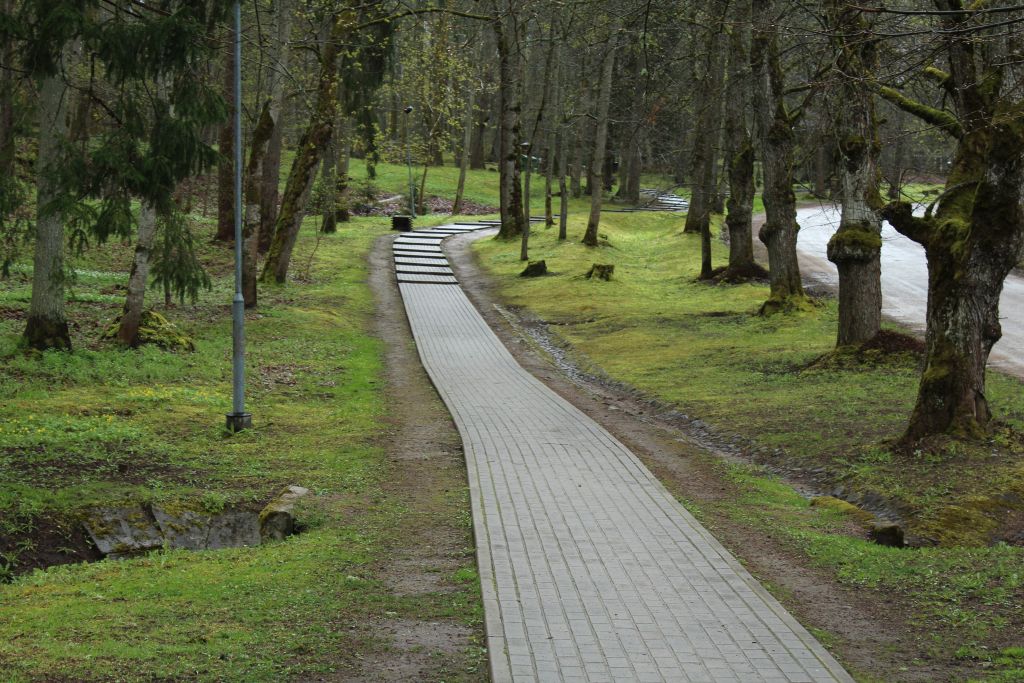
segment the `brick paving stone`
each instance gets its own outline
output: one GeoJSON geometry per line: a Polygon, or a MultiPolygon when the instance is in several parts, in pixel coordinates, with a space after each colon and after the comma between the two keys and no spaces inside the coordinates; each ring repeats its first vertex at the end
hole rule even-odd
{"type": "MultiPolygon", "coordinates": [[[[685,510],[635,456],[611,434],[521,368],[458,287],[402,281],[417,277],[453,280],[451,276],[400,273],[397,278],[421,360],[458,426],[465,447],[492,676],[494,682],[545,681],[796,681],[852,683],[852,679],[822,646],[685,510]]],[[[456,231],[456,225],[400,237],[394,249],[400,270],[413,265],[442,266],[443,255],[431,242],[456,231]]]]}

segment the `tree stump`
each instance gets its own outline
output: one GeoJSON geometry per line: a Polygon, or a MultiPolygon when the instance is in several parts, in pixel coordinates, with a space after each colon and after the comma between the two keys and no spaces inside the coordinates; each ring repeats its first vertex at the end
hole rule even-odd
{"type": "Polygon", "coordinates": [[[588,279],[599,279],[609,282],[614,272],[614,264],[600,264],[594,263],[589,271],[584,275],[588,279]]]}
{"type": "Polygon", "coordinates": [[[547,271],[545,259],[538,261],[530,261],[528,265],[520,274],[521,277],[536,277],[546,275],[547,271]]]}

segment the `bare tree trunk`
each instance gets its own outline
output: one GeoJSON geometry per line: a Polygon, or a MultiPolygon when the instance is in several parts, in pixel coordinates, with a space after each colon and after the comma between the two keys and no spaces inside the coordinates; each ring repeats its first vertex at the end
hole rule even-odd
{"type": "Polygon", "coordinates": [[[421,176],[420,184],[417,193],[417,205],[416,210],[418,215],[423,215],[427,213],[426,196],[426,181],[430,164],[424,164],[421,176]]]}
{"type": "Polygon", "coordinates": [[[322,162],[320,175],[323,194],[321,198],[323,200],[321,225],[320,232],[327,234],[337,233],[337,216],[336,212],[338,167],[339,155],[337,136],[332,136],[332,140],[328,143],[324,158],[322,162]]]}
{"type": "Polygon", "coordinates": [[[860,37],[868,29],[858,10],[848,6],[843,0],[832,0],[829,7],[830,25],[834,30],[833,45],[839,87],[835,91],[837,98],[832,108],[835,112],[833,124],[840,158],[839,170],[841,183],[841,218],[839,228],[828,244],[827,257],[837,266],[839,275],[839,318],[837,346],[859,345],[874,337],[880,330],[882,298],[880,277],[881,221],[878,211],[882,204],[878,186],[878,157],[880,148],[873,95],[865,84],[873,80],[877,64],[877,56],[874,43],[860,37]],[[856,31],[857,41],[849,39],[856,31]]]}
{"type": "Polygon", "coordinates": [[[61,162],[61,145],[68,133],[65,104],[68,89],[62,77],[58,74],[44,79],[40,86],[38,96],[39,118],[37,215],[31,302],[26,328],[23,337],[29,347],[41,350],[52,349],[71,349],[71,341],[65,312],[64,281],[64,213],[49,206],[59,195],[60,191],[55,176],[61,162]]]}
{"type": "Polygon", "coordinates": [[[265,104],[253,133],[247,171],[244,199],[242,291],[246,308],[254,308],[257,304],[257,271],[259,232],[261,228],[261,191],[263,187],[263,165],[266,151],[275,127],[269,104],[265,104]]]}
{"type": "MultiPolygon", "coordinates": [[[[16,145],[15,143],[14,110],[15,81],[11,70],[14,60],[14,41],[10,41],[0,48],[0,178],[7,179],[13,177],[16,145]]],[[[0,11],[6,15],[10,13],[12,6],[12,0],[1,0],[0,5],[0,11]]]]}
{"type": "Polygon", "coordinates": [[[554,167],[552,137],[549,135],[544,153],[545,166],[544,167],[544,196],[545,226],[549,228],[554,225],[553,206],[553,179],[554,167]]]}
{"type": "Polygon", "coordinates": [[[317,97],[312,117],[299,143],[297,152],[291,168],[274,230],[274,234],[261,277],[265,281],[273,280],[280,284],[286,282],[291,255],[305,215],[309,195],[323,151],[332,137],[337,103],[336,91],[338,78],[337,61],[343,38],[348,31],[347,13],[333,17],[334,25],[322,52],[317,97]]]}
{"type": "Polygon", "coordinates": [[[572,197],[577,198],[582,197],[582,190],[581,181],[583,161],[582,136],[582,124],[578,122],[574,125],[574,140],[572,161],[569,169],[570,175],[570,184],[572,197]]]}
{"type": "Polygon", "coordinates": [[[489,118],[489,114],[491,107],[490,96],[483,98],[474,118],[474,128],[472,140],[470,148],[470,170],[483,170],[485,167],[485,140],[489,118]]]}
{"type": "MultiPolygon", "coordinates": [[[[587,137],[587,119],[581,118],[575,121],[573,125],[574,132],[573,153],[570,171],[570,184],[572,197],[579,198],[583,195],[582,183],[584,172],[585,144],[587,137]]],[[[580,107],[582,112],[590,112],[591,108],[592,90],[587,74],[586,63],[582,69],[580,107]]]]}
{"type": "Polygon", "coordinates": [[[770,298],[761,306],[761,314],[767,314],[804,305],[806,301],[802,286],[796,251],[798,226],[796,222],[796,202],[792,187],[793,152],[794,148],[793,118],[787,110],[784,99],[784,81],[778,53],[778,39],[773,0],[754,0],[754,30],[751,53],[755,117],[762,151],[764,182],[763,198],[766,211],[766,221],[759,233],[759,238],[767,246],[770,275],[770,298]]]}
{"type": "MultiPolygon", "coordinates": [[[[716,163],[716,145],[718,141],[721,120],[722,86],[725,65],[724,42],[720,26],[709,29],[714,32],[708,44],[709,51],[706,70],[700,86],[702,107],[698,113],[692,159],[692,174],[693,182],[690,202],[684,229],[685,233],[702,234],[709,229],[711,211],[714,192],[714,171],[716,163]]],[[[702,277],[710,276],[710,265],[702,260],[702,277]]],[[[716,3],[716,8],[721,9],[720,4],[716,3]]]]}
{"type": "Polygon", "coordinates": [[[729,40],[729,71],[726,86],[726,138],[729,151],[727,162],[729,187],[728,212],[725,221],[729,236],[729,263],[723,279],[734,281],[747,279],[756,272],[753,249],[752,216],[755,192],[754,181],[754,150],[747,122],[750,84],[749,37],[750,6],[748,1],[738,3],[729,40]]]}
{"type": "Polygon", "coordinates": [[[506,239],[521,236],[526,227],[523,221],[522,191],[520,181],[520,154],[518,142],[520,138],[520,113],[521,105],[518,95],[518,84],[516,58],[513,49],[515,35],[518,30],[514,15],[507,18],[497,18],[493,23],[497,40],[499,56],[499,80],[500,124],[499,143],[501,225],[497,238],[506,239]]]}
{"type": "MultiPolygon", "coordinates": [[[[608,129],[608,124],[613,72],[618,36],[618,27],[616,23],[612,28],[609,36],[600,78],[600,86],[597,104],[594,149],[591,165],[592,169],[600,169],[605,157],[608,129]]],[[[582,243],[593,248],[598,245],[598,231],[601,214],[603,195],[600,185],[593,185],[592,189],[590,215],[582,243]]]]}
{"type": "Polygon", "coordinates": [[[218,166],[218,221],[215,239],[224,242],[234,242],[234,133],[234,65],[235,55],[232,40],[225,41],[227,51],[224,57],[224,66],[223,83],[225,100],[228,104],[229,117],[220,130],[218,138],[218,151],[221,157],[218,166]]]}
{"type": "Polygon", "coordinates": [[[290,59],[289,41],[291,34],[293,15],[292,4],[293,0],[276,0],[276,14],[275,18],[277,31],[270,57],[271,76],[269,80],[270,104],[269,114],[274,125],[268,144],[261,177],[260,208],[260,227],[258,231],[259,253],[265,253],[269,250],[278,212],[279,190],[281,170],[281,157],[283,145],[285,86],[290,59]]]}
{"type": "MultiPolygon", "coordinates": [[[[619,187],[616,196],[623,201],[635,204],[640,202],[640,177],[642,169],[642,126],[640,122],[643,96],[636,94],[632,117],[633,121],[631,129],[624,136],[622,157],[620,161],[620,176],[619,187]]],[[[642,63],[638,59],[638,64],[642,63]]],[[[639,79],[639,74],[635,77],[639,79]]]]}
{"type": "Polygon", "coordinates": [[[118,342],[125,346],[134,347],[139,344],[139,330],[144,309],[144,299],[150,264],[150,257],[156,233],[157,215],[154,206],[143,200],[140,210],[137,241],[127,287],[126,301],[116,337],[118,342]]]}
{"type": "Polygon", "coordinates": [[[340,154],[336,179],[335,198],[336,196],[335,211],[336,221],[344,223],[351,220],[349,195],[350,173],[354,130],[349,119],[346,117],[340,122],[341,128],[340,154]]]}
{"type": "Polygon", "coordinates": [[[465,183],[470,161],[473,132],[474,97],[473,91],[468,91],[467,96],[463,121],[463,147],[459,167],[459,175],[455,200],[453,204],[452,214],[457,215],[461,212],[464,195],[465,183]]]}
{"type": "Polygon", "coordinates": [[[820,199],[824,199],[828,197],[829,193],[829,186],[828,179],[830,174],[829,169],[830,165],[830,151],[831,147],[828,143],[825,135],[820,139],[815,153],[814,170],[814,197],[820,199]]]}
{"type": "Polygon", "coordinates": [[[898,201],[900,197],[901,184],[906,144],[905,141],[906,134],[902,132],[902,127],[897,127],[898,132],[895,141],[891,143],[892,153],[891,163],[887,165],[885,172],[886,180],[888,184],[887,198],[891,201],[898,201]]]}
{"type": "Polygon", "coordinates": [[[567,239],[567,225],[568,203],[569,195],[566,180],[567,146],[564,141],[566,133],[565,125],[561,125],[556,138],[556,154],[558,162],[559,206],[559,228],[558,239],[563,240],[567,239]]]}

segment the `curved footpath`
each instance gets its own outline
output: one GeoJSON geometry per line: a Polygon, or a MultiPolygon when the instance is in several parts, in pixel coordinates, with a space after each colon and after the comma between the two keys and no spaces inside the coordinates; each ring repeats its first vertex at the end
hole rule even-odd
{"type": "Polygon", "coordinates": [[[531,681],[808,682],[853,680],[810,634],[669,494],[640,461],[607,431],[533,377],[516,362],[465,296],[440,249],[444,237],[492,226],[472,223],[401,234],[394,243],[396,275],[422,362],[457,424],[465,448],[492,676],[496,683],[531,681]]]}

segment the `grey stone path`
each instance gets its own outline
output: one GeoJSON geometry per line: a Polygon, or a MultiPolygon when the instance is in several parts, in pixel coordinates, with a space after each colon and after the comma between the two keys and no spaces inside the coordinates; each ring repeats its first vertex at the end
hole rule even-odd
{"type": "Polygon", "coordinates": [[[462,225],[401,235],[394,243],[396,275],[422,362],[454,418],[465,446],[492,674],[494,681],[702,681],[710,683],[766,681],[790,682],[853,681],[846,672],[671,495],[624,445],[583,413],[551,391],[519,365],[470,303],[447,266],[437,238],[489,226],[462,225]]]}

